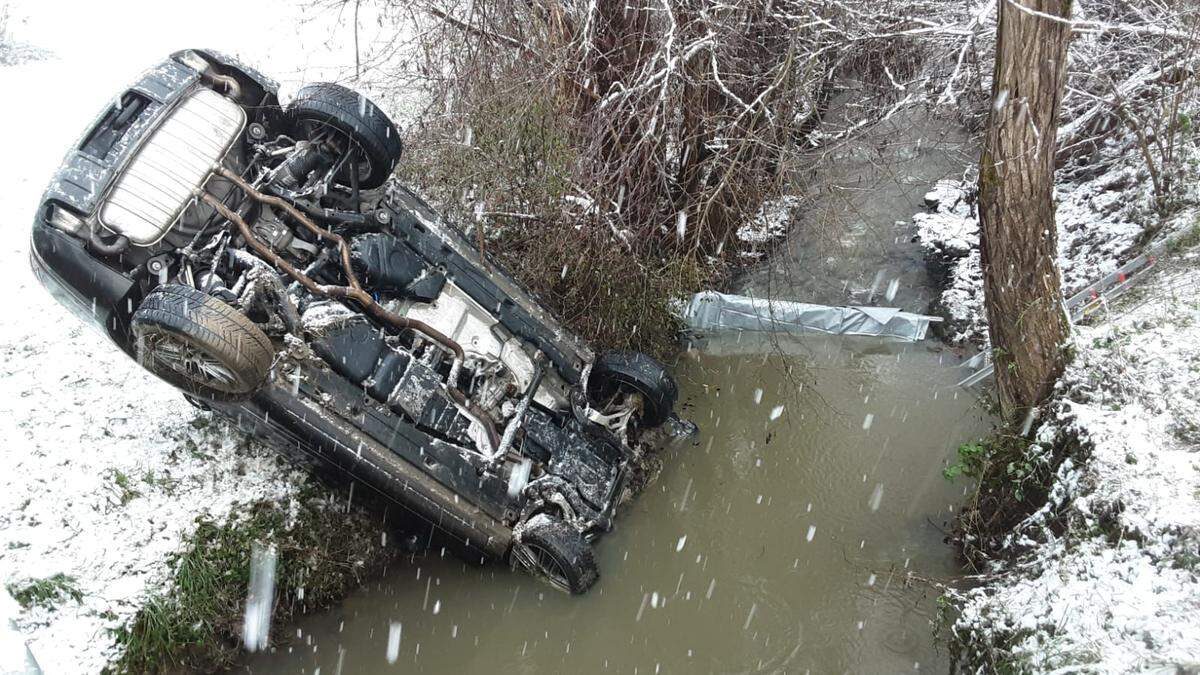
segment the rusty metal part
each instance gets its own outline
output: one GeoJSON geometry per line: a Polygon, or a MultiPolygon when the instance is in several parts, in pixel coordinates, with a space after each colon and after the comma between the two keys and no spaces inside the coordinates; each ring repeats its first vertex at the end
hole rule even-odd
{"type": "MultiPolygon", "coordinates": [[[[219,167],[217,172],[255,200],[283,210],[316,236],[334,244],[339,253],[344,273],[349,283],[348,287],[319,285],[284,260],[250,233],[248,226],[241,234],[255,250],[302,284],[311,292],[340,299],[349,299],[356,302],[377,319],[400,329],[409,329],[424,334],[451,351],[460,363],[466,356],[461,346],[449,337],[422,321],[406,318],[389,311],[377,303],[361,286],[351,264],[350,247],[343,237],[318,226],[300,210],[281,198],[265,194],[253,187],[236,173],[224,167],[219,167]]],[[[214,198],[206,193],[203,197],[205,202],[213,206],[225,217],[236,223],[241,230],[245,222],[223,204],[217,205],[214,198]]]]}
{"type": "Polygon", "coordinates": [[[211,84],[225,87],[227,96],[235,101],[240,101],[242,90],[240,85],[234,77],[205,70],[200,76],[211,84]]]}
{"type": "Polygon", "coordinates": [[[546,358],[543,352],[538,350],[534,356],[535,371],[528,387],[506,427],[498,445],[495,449],[489,461],[493,466],[502,462],[512,444],[518,429],[523,422],[527,411],[531,404],[545,374],[545,364],[546,358]]]}
{"type": "Polygon", "coordinates": [[[235,173],[220,166],[218,173],[232,182],[252,198],[285,211],[315,235],[332,243],[338,248],[349,286],[339,286],[319,284],[281,257],[267,245],[256,238],[243,218],[207,191],[200,194],[200,199],[234,224],[245,241],[255,252],[294,279],[310,292],[318,296],[354,301],[377,320],[401,330],[411,330],[427,336],[453,353],[454,359],[446,389],[452,400],[470,412],[484,428],[494,451],[499,446],[500,438],[489,415],[467,397],[456,385],[456,380],[465,356],[461,345],[426,323],[395,314],[377,303],[361,286],[351,266],[348,244],[341,236],[319,227],[292,205],[277,197],[261,193],[235,173]]]}

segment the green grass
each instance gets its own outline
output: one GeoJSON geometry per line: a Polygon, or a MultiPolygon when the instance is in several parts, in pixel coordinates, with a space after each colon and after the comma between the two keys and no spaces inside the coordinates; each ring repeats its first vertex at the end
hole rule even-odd
{"type": "Polygon", "coordinates": [[[989,634],[972,633],[969,637],[970,641],[965,643],[960,638],[951,641],[949,650],[951,660],[950,673],[994,673],[1000,675],[1022,675],[1052,671],[1057,672],[1088,673],[1097,672],[1096,665],[1100,660],[1099,654],[1093,649],[1070,644],[1063,638],[1055,637],[1053,630],[1047,626],[1040,629],[995,627],[989,634]],[[1018,654],[1018,647],[1031,639],[1035,640],[1036,650],[1018,654]]]}
{"type": "Polygon", "coordinates": [[[1018,675],[1037,672],[1032,665],[1013,654],[1013,647],[1033,634],[1032,629],[1020,629],[1013,631],[999,630],[984,640],[969,644],[962,644],[955,640],[951,640],[951,672],[962,673],[973,672],[1006,675],[1018,675]]]}
{"type": "Polygon", "coordinates": [[[62,602],[69,599],[79,603],[83,598],[82,592],[76,587],[76,578],[59,573],[50,577],[6,584],[6,588],[9,593],[23,609],[27,610],[39,607],[53,609],[62,602]]]}
{"type": "MultiPolygon", "coordinates": [[[[977,569],[997,550],[994,545],[1011,531],[1012,527],[1044,504],[1056,471],[1062,460],[1079,450],[1079,442],[1065,435],[1046,446],[1035,443],[1016,433],[1001,431],[987,439],[962,445],[958,450],[958,460],[945,468],[942,473],[949,481],[963,476],[976,482],[956,521],[953,536],[963,562],[970,567],[977,569]]],[[[1031,429],[1029,438],[1036,437],[1036,429],[1031,429]]]]}
{"type": "Polygon", "coordinates": [[[957,450],[958,460],[943,469],[943,476],[951,481],[960,476],[971,478],[986,486],[1008,492],[1016,502],[1023,502],[1028,488],[1044,488],[1051,476],[1047,469],[1048,465],[1046,456],[1036,451],[1036,445],[1017,435],[998,434],[986,440],[961,444],[957,450]]]}
{"type": "Polygon", "coordinates": [[[122,507],[134,499],[141,496],[141,492],[134,488],[132,479],[122,471],[118,469],[112,469],[110,473],[117,495],[118,501],[122,507]]]}
{"type": "Polygon", "coordinates": [[[250,572],[250,552],[255,543],[274,544],[278,552],[275,610],[272,622],[276,634],[288,619],[338,601],[370,575],[375,574],[395,556],[395,550],[382,546],[379,522],[367,513],[346,510],[342,504],[334,504],[314,488],[300,498],[295,508],[269,501],[253,503],[223,523],[201,518],[183,551],[171,561],[174,577],[170,587],[152,596],[130,623],[115,632],[123,656],[109,668],[116,673],[180,671],[210,672],[231,666],[239,653],[239,639],[250,572]]]}
{"type": "Polygon", "coordinates": [[[946,480],[951,481],[960,476],[965,476],[978,478],[982,471],[982,464],[988,453],[987,446],[980,441],[961,444],[957,450],[958,460],[954,463],[947,466],[943,469],[943,475],[946,480]]]}

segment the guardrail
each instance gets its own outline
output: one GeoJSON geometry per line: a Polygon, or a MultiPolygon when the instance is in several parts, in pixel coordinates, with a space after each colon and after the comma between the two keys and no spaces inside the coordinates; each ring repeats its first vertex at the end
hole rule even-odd
{"type": "MultiPolygon", "coordinates": [[[[1117,269],[1089,285],[1065,300],[1065,305],[1072,322],[1088,317],[1111,300],[1120,296],[1157,264],[1164,254],[1186,237],[1195,235],[1193,228],[1186,228],[1146,247],[1146,251],[1122,265],[1117,269]]],[[[989,352],[985,351],[963,363],[961,367],[976,368],[975,372],[960,381],[958,386],[971,387],[984,381],[993,374],[994,369],[989,352]]]]}

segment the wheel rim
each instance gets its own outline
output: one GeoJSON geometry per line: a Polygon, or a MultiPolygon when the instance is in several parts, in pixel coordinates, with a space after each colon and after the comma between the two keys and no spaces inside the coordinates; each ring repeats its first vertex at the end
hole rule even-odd
{"type": "Polygon", "coordinates": [[[624,439],[623,434],[627,433],[631,424],[644,415],[644,396],[639,392],[634,391],[626,393],[617,392],[592,406],[598,416],[590,416],[590,418],[624,439]]]}
{"type": "Polygon", "coordinates": [[[324,121],[307,118],[301,118],[300,123],[305,135],[312,141],[317,142],[325,139],[327,132],[331,133],[342,146],[342,152],[352,149],[356,152],[356,161],[353,170],[357,172],[359,181],[367,181],[374,171],[374,167],[368,156],[354,139],[352,135],[336,125],[324,121]]]}
{"type": "Polygon", "coordinates": [[[626,396],[633,397],[632,403],[636,406],[634,416],[639,422],[654,417],[657,413],[651,396],[639,382],[623,378],[614,377],[611,382],[598,389],[592,397],[603,410],[616,405],[619,400],[626,396]]]}
{"type": "Polygon", "coordinates": [[[204,350],[187,341],[165,333],[152,333],[143,336],[141,354],[151,362],[198,385],[228,393],[237,393],[241,388],[241,379],[222,362],[204,350]]]}
{"type": "Polygon", "coordinates": [[[572,590],[571,584],[562,565],[548,550],[536,544],[526,543],[522,545],[526,553],[525,565],[540,575],[553,586],[569,594],[572,590]]]}

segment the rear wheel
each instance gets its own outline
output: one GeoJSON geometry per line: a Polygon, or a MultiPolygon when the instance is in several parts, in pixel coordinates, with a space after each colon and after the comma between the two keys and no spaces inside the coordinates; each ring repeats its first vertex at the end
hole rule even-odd
{"type": "Polygon", "coordinates": [[[379,187],[388,179],[401,155],[402,147],[399,135],[393,123],[381,109],[368,99],[348,88],[332,83],[315,83],[301,87],[287,110],[296,133],[312,140],[327,138],[346,151],[354,150],[355,156],[355,168],[360,187],[367,190],[379,187]]]}
{"type": "Polygon", "coordinates": [[[514,545],[512,556],[516,562],[558,590],[571,594],[583,594],[598,580],[599,574],[591,546],[577,530],[560,519],[544,513],[533,515],[523,526],[514,545]]]}
{"type": "Polygon", "coordinates": [[[222,301],[188,286],[165,283],[151,291],[133,315],[131,323],[139,362],[160,378],[181,389],[188,395],[207,400],[235,400],[247,397],[263,384],[271,367],[274,351],[269,339],[248,317],[222,301]]]}

